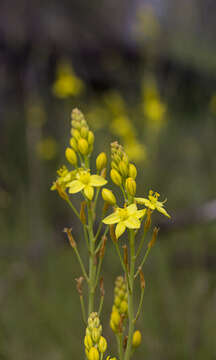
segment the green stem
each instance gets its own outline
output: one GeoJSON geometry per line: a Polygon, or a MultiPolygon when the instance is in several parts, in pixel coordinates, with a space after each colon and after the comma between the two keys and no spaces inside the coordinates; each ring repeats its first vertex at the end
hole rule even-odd
{"type": "Polygon", "coordinates": [[[102,263],[103,259],[101,256],[99,259],[99,264],[98,264],[96,276],[94,288],[96,291],[96,289],[98,282],[100,274],[102,263]]]}
{"type": "Polygon", "coordinates": [[[139,304],[136,316],[135,315],[134,324],[135,324],[139,317],[142,307],[143,300],[144,296],[144,288],[142,288],[141,291],[140,301],[139,304]]]}
{"type": "Polygon", "coordinates": [[[144,231],[141,239],[140,242],[136,255],[136,259],[138,257],[142,249],[145,238],[147,232],[148,231],[144,229],[144,231]]]}
{"type": "Polygon", "coordinates": [[[105,296],[101,296],[99,307],[98,312],[98,316],[99,318],[103,307],[104,297],[105,296]]]}
{"type": "Polygon", "coordinates": [[[118,256],[119,256],[120,262],[124,272],[125,272],[128,286],[129,291],[131,289],[129,275],[128,270],[125,264],[124,263],[119,247],[118,242],[114,242],[118,256]]]}
{"type": "Polygon", "coordinates": [[[75,214],[79,219],[80,221],[80,216],[78,212],[72,203],[69,199],[69,198],[66,200],[69,205],[75,214]]]}
{"type": "Polygon", "coordinates": [[[145,262],[151,249],[151,247],[148,247],[146,251],[143,259],[139,267],[138,268],[138,269],[134,277],[135,279],[137,277],[145,262]]]}
{"type": "Polygon", "coordinates": [[[88,311],[88,315],[89,317],[90,313],[94,311],[94,305],[95,285],[95,274],[96,270],[95,257],[95,241],[93,231],[93,219],[91,206],[91,202],[89,200],[88,203],[88,222],[89,242],[89,246],[90,250],[89,259],[89,298],[88,311]]]}
{"type": "Polygon", "coordinates": [[[88,250],[90,250],[89,245],[88,234],[87,230],[87,226],[84,224],[83,226],[84,236],[88,250]]]}
{"type": "Polygon", "coordinates": [[[116,336],[118,347],[119,360],[123,360],[123,349],[122,338],[122,334],[116,334],[116,336]]]}
{"type": "Polygon", "coordinates": [[[89,279],[85,269],[85,267],[78,251],[78,250],[76,246],[73,248],[74,250],[78,260],[83,273],[83,275],[85,278],[87,282],[88,283],[89,283],[89,279]]]}
{"type": "Polygon", "coordinates": [[[134,294],[133,293],[134,281],[135,261],[135,251],[134,236],[135,238],[134,230],[130,230],[130,272],[129,274],[131,291],[128,291],[128,312],[129,328],[127,344],[124,360],[130,360],[132,347],[132,340],[134,329],[134,309],[133,298],[134,294]]]}
{"type": "Polygon", "coordinates": [[[83,320],[86,325],[86,315],[84,302],[83,297],[84,296],[80,295],[80,299],[82,314],[83,320]]]}

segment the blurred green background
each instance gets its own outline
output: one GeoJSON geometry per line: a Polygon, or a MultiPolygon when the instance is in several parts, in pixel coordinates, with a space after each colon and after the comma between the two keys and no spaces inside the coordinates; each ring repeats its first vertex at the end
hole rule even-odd
{"type": "MultiPolygon", "coordinates": [[[[216,193],[215,189],[216,177],[216,62],[215,19],[216,5],[214,1],[189,0],[142,0],[78,1],[1,0],[0,7],[0,226],[1,231],[0,254],[0,302],[1,306],[0,359],[20,360],[31,359],[64,360],[72,357],[83,358],[83,340],[84,328],[81,322],[79,299],[75,287],[75,278],[80,275],[79,267],[62,231],[65,226],[72,226],[83,256],[85,256],[82,238],[79,238],[80,229],[73,215],[57,194],[49,191],[57,168],[65,162],[64,151],[69,139],[71,109],[78,106],[84,113],[96,136],[95,155],[101,151],[109,152],[109,142],[116,140],[121,142],[139,169],[138,194],[147,195],[149,188],[160,192],[162,199],[168,198],[166,209],[172,214],[171,222],[165,222],[159,214],[153,219],[161,228],[159,239],[145,266],[146,291],[143,309],[138,325],[143,335],[143,343],[134,358],[138,359],[215,359],[216,349],[216,290],[215,286],[216,254],[216,193]]],[[[109,346],[114,355],[113,336],[107,324],[112,304],[114,279],[121,271],[112,243],[109,243],[104,262],[103,274],[105,278],[106,300],[102,320],[105,334],[109,339],[109,346]]]]}

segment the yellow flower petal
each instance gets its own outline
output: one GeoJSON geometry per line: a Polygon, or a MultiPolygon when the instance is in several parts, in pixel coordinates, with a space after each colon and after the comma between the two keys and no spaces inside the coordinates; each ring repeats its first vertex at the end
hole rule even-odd
{"type": "Polygon", "coordinates": [[[128,215],[132,215],[133,213],[137,211],[137,207],[136,204],[132,204],[128,206],[127,207],[127,211],[128,215]]]}
{"type": "Polygon", "coordinates": [[[146,213],[146,209],[141,209],[143,210],[137,210],[135,214],[133,215],[138,219],[139,219],[145,215],[146,213]]]}
{"type": "Polygon", "coordinates": [[[108,216],[103,220],[103,223],[108,224],[108,225],[118,223],[120,220],[120,218],[117,211],[108,216]]]}
{"type": "Polygon", "coordinates": [[[160,206],[156,206],[156,209],[161,213],[169,218],[171,217],[164,208],[160,206]]]}
{"type": "Polygon", "coordinates": [[[108,181],[101,176],[97,175],[91,175],[90,180],[90,185],[95,187],[99,187],[105,185],[107,182],[108,181]]]}
{"type": "Polygon", "coordinates": [[[92,199],[94,195],[94,188],[92,186],[88,185],[89,186],[85,186],[84,191],[85,196],[90,200],[92,200],[92,199]]]}
{"type": "Polygon", "coordinates": [[[115,232],[116,238],[118,239],[124,232],[126,228],[126,227],[123,222],[119,222],[116,227],[115,232]]]}
{"type": "Polygon", "coordinates": [[[69,193],[73,194],[79,192],[83,189],[85,185],[78,180],[75,180],[71,182],[68,185],[69,189],[69,193]]]}
{"type": "Polygon", "coordinates": [[[151,201],[145,198],[135,198],[135,200],[138,204],[143,205],[144,205],[149,208],[153,210],[155,209],[155,205],[154,205],[150,202],[151,201]]]}
{"type": "Polygon", "coordinates": [[[124,221],[125,226],[130,229],[136,229],[140,228],[141,224],[139,220],[133,216],[130,216],[129,218],[124,221]]]}

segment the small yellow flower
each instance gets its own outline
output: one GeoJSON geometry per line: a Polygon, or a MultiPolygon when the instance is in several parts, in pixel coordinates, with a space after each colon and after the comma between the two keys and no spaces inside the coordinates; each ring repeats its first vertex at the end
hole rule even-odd
{"type": "Polygon", "coordinates": [[[170,216],[164,208],[164,204],[166,201],[166,200],[162,202],[158,201],[160,194],[151,190],[149,192],[148,199],[144,198],[135,198],[135,201],[139,204],[144,205],[148,208],[152,210],[156,210],[155,209],[164,215],[170,218],[170,216]]]}
{"type": "Polygon", "coordinates": [[[127,228],[132,229],[136,229],[140,228],[141,224],[140,220],[139,219],[143,217],[145,214],[146,210],[138,210],[136,204],[132,204],[124,208],[117,208],[114,213],[106,217],[102,222],[109,225],[113,224],[117,224],[115,231],[115,236],[116,234],[117,239],[123,234],[126,229],[127,228]]]}
{"type": "Polygon", "coordinates": [[[82,171],[77,172],[76,179],[71,182],[67,185],[69,188],[69,193],[74,194],[79,192],[83,190],[86,197],[91,201],[94,195],[94,187],[100,187],[106,184],[107,182],[102,176],[96,175],[91,175],[89,171],[84,170],[80,170],[82,171]]]}

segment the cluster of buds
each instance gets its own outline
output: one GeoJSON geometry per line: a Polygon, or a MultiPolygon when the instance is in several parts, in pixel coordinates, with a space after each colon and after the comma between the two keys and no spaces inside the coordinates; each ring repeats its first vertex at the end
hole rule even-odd
{"type": "Polygon", "coordinates": [[[115,282],[114,295],[114,304],[112,308],[111,318],[110,319],[110,326],[112,330],[116,333],[119,333],[123,331],[123,322],[124,320],[127,316],[128,310],[127,293],[127,289],[125,281],[123,277],[122,276],[118,276],[115,282]]]}
{"type": "Polygon", "coordinates": [[[128,195],[134,197],[136,193],[136,182],[135,180],[137,175],[137,171],[135,165],[129,162],[129,161],[128,157],[124,151],[123,147],[116,142],[111,143],[111,169],[110,176],[112,180],[117,186],[122,187],[125,189],[128,195]]]}
{"type": "Polygon", "coordinates": [[[76,167],[78,162],[77,158],[77,154],[82,157],[82,156],[86,157],[90,155],[93,149],[94,141],[94,135],[92,131],[90,130],[82,112],[77,109],[74,109],[71,114],[71,127],[72,125],[71,131],[70,146],[72,147],[68,147],[65,152],[66,159],[74,166],[76,167]]]}
{"type": "Polygon", "coordinates": [[[102,326],[101,326],[99,318],[96,312],[92,312],[94,313],[91,313],[88,319],[88,325],[86,329],[86,334],[84,339],[85,351],[88,360],[98,360],[102,357],[105,352],[107,348],[107,342],[105,338],[101,335],[102,333],[102,326]]]}

